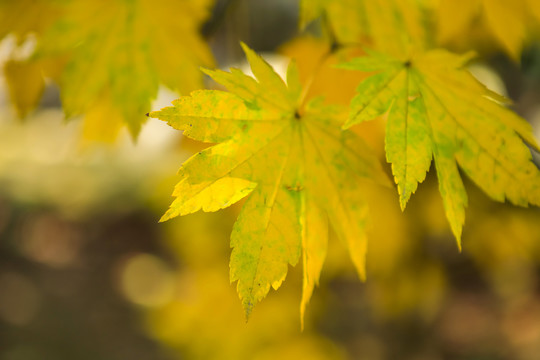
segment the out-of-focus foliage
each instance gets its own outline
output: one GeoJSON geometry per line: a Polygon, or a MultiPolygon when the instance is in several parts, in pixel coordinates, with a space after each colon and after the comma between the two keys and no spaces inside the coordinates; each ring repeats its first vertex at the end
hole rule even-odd
{"type": "MultiPolygon", "coordinates": [[[[81,152],[77,144],[77,138],[81,128],[75,123],[67,125],[62,122],[62,114],[60,109],[48,109],[32,115],[31,121],[25,124],[0,122],[0,188],[14,201],[21,204],[38,207],[42,204],[48,204],[57,212],[67,218],[72,218],[96,216],[106,207],[112,212],[135,207],[143,201],[146,196],[150,197],[156,194],[168,195],[169,191],[168,186],[172,186],[173,182],[167,182],[163,172],[168,172],[181,153],[172,150],[169,154],[162,154],[162,149],[170,147],[171,140],[161,136],[159,148],[153,141],[144,138],[136,148],[126,140],[114,150],[108,149],[92,152],[81,152]],[[143,171],[134,167],[133,156],[137,158],[136,165],[147,170],[143,171]],[[159,153],[161,161],[156,162],[154,158],[159,153]],[[142,197],[129,194],[139,193],[142,197]],[[164,187],[157,186],[162,182],[164,187]]],[[[160,134],[160,127],[153,126],[147,131],[160,134]]],[[[3,111],[1,116],[6,116],[7,112],[3,111]]],[[[165,201],[159,206],[167,206],[165,201]]]]}
{"type": "Polygon", "coordinates": [[[427,30],[423,23],[420,2],[415,0],[345,0],[338,1],[325,0],[300,0],[300,26],[303,27],[308,23],[321,16],[326,20],[325,24],[331,40],[343,45],[364,43],[380,51],[387,52],[391,55],[401,54],[407,47],[424,47],[426,42],[427,30]]]}
{"type": "Polygon", "coordinates": [[[540,29],[540,2],[533,0],[517,0],[513,1],[499,0],[441,0],[436,8],[437,24],[437,41],[443,45],[456,46],[461,49],[468,49],[480,46],[482,41],[494,42],[515,60],[519,61],[524,44],[537,34],[540,29]]]}
{"type": "Polygon", "coordinates": [[[355,93],[355,89],[360,82],[367,76],[361,73],[352,73],[336,67],[338,63],[346,61],[354,56],[358,56],[363,53],[358,47],[345,47],[333,52],[330,45],[324,40],[309,36],[303,36],[292,40],[281,47],[279,52],[288,57],[295,60],[298,65],[300,80],[307,92],[304,96],[308,99],[322,96],[327,104],[340,104],[345,106],[349,104],[355,93]]]}
{"type": "Polygon", "coordinates": [[[30,34],[36,34],[36,46],[31,58],[22,60],[14,59],[5,68],[12,98],[20,115],[24,116],[37,105],[44,87],[43,76],[52,78],[59,84],[64,112],[68,118],[80,115],[85,115],[84,136],[90,140],[113,141],[122,126],[127,125],[132,135],[136,138],[145,119],[144,114],[149,111],[151,102],[156,96],[159,84],[163,84],[173,90],[183,92],[202,87],[201,77],[198,71],[200,65],[209,65],[213,63],[212,56],[198,32],[202,21],[207,18],[211,0],[194,0],[175,1],[167,0],[115,1],[69,0],[65,1],[3,1],[0,8],[0,19],[17,19],[22,25],[12,28],[1,29],[0,35],[15,32],[21,42],[30,34]],[[36,25],[35,18],[41,19],[36,25]]]}
{"type": "Polygon", "coordinates": [[[441,45],[457,51],[477,50],[482,51],[495,48],[501,48],[518,62],[524,46],[538,37],[540,29],[540,7],[536,0],[519,0],[515,1],[495,0],[378,0],[374,1],[354,0],[331,1],[325,0],[301,0],[300,5],[300,26],[304,27],[317,18],[323,18],[323,25],[337,43],[348,44],[361,43],[369,46],[376,50],[395,55],[403,52],[404,47],[411,46],[419,48],[441,45]]]}
{"type": "Polygon", "coordinates": [[[58,18],[60,12],[61,1],[57,0],[46,1],[40,0],[22,0],[18,1],[6,0],[2,0],[0,3],[0,40],[10,34],[14,34],[19,45],[23,43],[29,34],[42,35],[58,18]]]}
{"type": "Polygon", "coordinates": [[[298,288],[300,281],[297,271],[291,279],[275,296],[270,296],[260,304],[247,325],[241,314],[243,310],[238,302],[237,295],[229,283],[227,276],[228,234],[234,213],[228,210],[214,215],[206,214],[197,214],[189,215],[175,222],[169,222],[165,225],[171,248],[183,266],[177,273],[176,284],[177,290],[173,299],[165,305],[152,307],[145,311],[145,316],[152,335],[189,359],[272,359],[278,357],[285,359],[304,357],[316,359],[346,359],[342,349],[327,338],[311,330],[300,333],[298,329],[298,316],[297,307],[299,296],[298,288]]]}

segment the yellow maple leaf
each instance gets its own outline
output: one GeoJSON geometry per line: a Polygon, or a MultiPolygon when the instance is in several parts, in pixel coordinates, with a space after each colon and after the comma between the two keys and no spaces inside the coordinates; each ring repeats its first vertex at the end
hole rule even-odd
{"type": "Polygon", "coordinates": [[[515,60],[519,60],[520,55],[525,41],[529,35],[528,31],[533,24],[540,25],[540,2],[533,0],[517,0],[513,1],[501,0],[441,0],[436,10],[438,29],[438,40],[440,44],[452,44],[470,40],[470,34],[485,28],[488,37],[493,39],[501,47],[515,60]]]}
{"type": "Polygon", "coordinates": [[[460,247],[461,232],[465,217],[467,197],[457,165],[483,190],[493,199],[499,201],[508,200],[514,204],[524,206],[531,204],[540,205],[540,172],[533,162],[530,151],[522,139],[538,150],[530,125],[511,111],[493,100],[504,100],[502,97],[488,90],[463,68],[471,55],[458,56],[443,50],[431,50],[410,56],[406,54],[399,58],[372,52],[369,56],[357,58],[342,66],[346,68],[376,73],[358,86],[358,94],[351,103],[351,116],[344,128],[378,117],[388,111],[386,133],[386,149],[387,161],[392,164],[392,170],[398,187],[402,209],[425,177],[433,156],[439,181],[439,187],[448,220],[460,247]]]}
{"type": "MultiPolygon", "coordinates": [[[[8,67],[8,79],[12,84],[20,81],[25,71],[9,71],[23,67],[35,73],[35,67],[46,61],[56,61],[62,68],[58,77],[63,108],[67,117],[86,115],[84,136],[101,140],[114,138],[121,124],[127,125],[132,135],[136,138],[160,83],[176,91],[189,91],[203,86],[198,70],[199,65],[211,65],[213,61],[209,50],[197,31],[201,23],[207,17],[210,0],[141,0],[137,1],[105,0],[57,1],[55,11],[56,18],[39,36],[36,50],[32,58],[15,66],[8,67]],[[100,115],[106,115],[104,122],[100,115]]],[[[25,114],[33,104],[15,99],[15,103],[20,105],[20,113],[25,114]]],[[[50,15],[46,12],[40,15],[46,18],[50,15]]],[[[25,14],[21,14],[22,21],[26,22],[25,14]]],[[[41,71],[50,76],[45,69],[41,71]]],[[[39,77],[34,81],[43,81],[39,77]]]]}
{"type": "Polygon", "coordinates": [[[200,210],[213,211],[228,206],[249,194],[231,234],[231,281],[238,281],[237,289],[248,317],[254,304],[265,297],[271,286],[276,290],[286,277],[288,265],[296,265],[303,250],[304,274],[304,293],[302,301],[302,313],[318,278],[326,252],[327,232],[327,219],[339,237],[347,244],[353,261],[361,278],[365,277],[366,238],[364,228],[367,217],[367,206],[362,197],[362,181],[369,179],[381,182],[387,181],[379,163],[359,138],[350,132],[340,130],[342,118],[336,108],[315,99],[304,106],[300,102],[302,90],[296,65],[292,61],[287,74],[287,85],[263,59],[244,45],[247,57],[257,81],[234,68],[229,72],[204,70],[215,80],[231,91],[200,90],[174,101],[173,106],[149,114],[168,122],[173,127],[184,131],[184,135],[199,140],[218,144],[196,154],[183,164],[180,170],[181,180],[173,195],[177,197],[162,220],[200,210]]]}
{"type": "MultiPolygon", "coordinates": [[[[281,47],[279,52],[294,59],[298,65],[301,83],[307,89],[303,96],[310,98],[321,96],[327,103],[347,106],[355,95],[357,85],[370,74],[359,72],[352,72],[335,66],[340,63],[365,54],[362,48],[355,46],[345,46],[333,49],[327,41],[310,36],[302,36],[292,40],[281,47]]],[[[380,122],[370,122],[351,129],[367,143],[377,154],[381,159],[384,155],[384,149],[381,145],[384,141],[384,124],[380,122]]]]}

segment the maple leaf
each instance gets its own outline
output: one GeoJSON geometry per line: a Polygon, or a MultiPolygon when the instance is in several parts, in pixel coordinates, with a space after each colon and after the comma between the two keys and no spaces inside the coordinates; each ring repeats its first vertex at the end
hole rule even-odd
{"type": "Polygon", "coordinates": [[[540,24],[540,2],[533,0],[517,0],[513,1],[501,0],[441,0],[436,10],[438,29],[438,39],[440,43],[446,44],[467,39],[473,28],[477,28],[481,25],[486,27],[490,36],[515,60],[519,60],[522,48],[527,36],[528,26],[534,23],[540,24]]]}
{"type": "Polygon", "coordinates": [[[203,70],[217,82],[228,88],[230,92],[214,90],[200,90],[176,100],[172,106],[149,114],[164,121],[193,139],[217,144],[196,154],[184,163],[179,171],[181,179],[173,194],[176,198],[162,220],[200,210],[214,211],[228,206],[249,194],[231,234],[231,282],[238,281],[237,289],[248,318],[255,303],[266,296],[271,286],[276,290],[285,278],[289,264],[294,266],[302,255],[304,266],[304,280],[301,310],[302,314],[319,275],[325,255],[328,232],[327,218],[338,236],[347,244],[354,264],[361,278],[365,277],[366,236],[364,230],[368,208],[362,197],[361,182],[368,178],[380,182],[388,181],[379,163],[359,138],[350,132],[339,130],[343,120],[336,108],[315,99],[304,106],[300,105],[302,89],[296,65],[292,62],[288,69],[286,84],[269,64],[247,47],[242,45],[257,81],[234,68],[230,72],[203,70]]]}
{"type": "MultiPolygon", "coordinates": [[[[67,117],[86,115],[83,137],[100,140],[113,140],[121,126],[127,125],[132,135],[136,138],[160,83],[176,91],[190,91],[203,85],[198,70],[199,65],[211,65],[213,61],[209,50],[198,33],[198,27],[208,14],[209,0],[141,0],[135,1],[113,0],[57,1],[55,11],[56,20],[47,26],[46,30],[41,29],[35,53],[30,59],[7,68],[10,84],[16,83],[26,74],[25,82],[29,82],[28,73],[39,73],[35,67],[44,62],[56,62],[61,69],[57,77],[64,111],[67,117]]],[[[19,113],[25,114],[37,101],[13,100],[20,105],[19,113]]],[[[12,91],[13,96],[25,96],[20,92],[12,91]]],[[[46,75],[50,75],[45,67],[41,69],[46,75]]],[[[42,81],[41,77],[36,76],[34,82],[42,81]]],[[[41,15],[45,18],[50,14],[45,13],[41,15]]],[[[22,22],[27,23],[22,13],[22,22]]]]}
{"type": "Polygon", "coordinates": [[[524,206],[531,204],[540,205],[540,172],[532,162],[530,151],[522,140],[539,150],[528,123],[496,101],[505,101],[502,97],[488,90],[463,67],[470,58],[470,54],[460,56],[438,49],[399,59],[371,51],[369,56],[357,58],[340,66],[349,69],[376,72],[358,86],[356,97],[352,100],[350,117],[344,126],[346,128],[388,112],[385,141],[387,161],[392,164],[392,171],[398,188],[402,210],[425,176],[433,157],[435,164],[445,211],[459,246],[467,201],[467,196],[457,165],[490,197],[501,202],[506,199],[514,204],[524,206]]]}

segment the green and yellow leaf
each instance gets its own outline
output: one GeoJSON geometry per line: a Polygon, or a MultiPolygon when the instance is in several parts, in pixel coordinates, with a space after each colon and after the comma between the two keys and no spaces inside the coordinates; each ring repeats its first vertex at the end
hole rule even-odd
{"type": "Polygon", "coordinates": [[[286,277],[289,265],[295,266],[301,255],[304,263],[304,291],[301,304],[302,314],[319,277],[326,250],[328,221],[338,235],[347,245],[360,277],[365,278],[366,238],[364,228],[367,216],[367,206],[361,195],[360,181],[367,178],[380,182],[388,181],[378,162],[358,137],[347,131],[340,131],[341,118],[337,109],[314,100],[303,106],[299,104],[302,90],[297,69],[293,61],[289,67],[286,84],[264,60],[248,48],[243,46],[256,80],[235,69],[230,72],[205,70],[217,82],[227,87],[230,92],[207,90],[196,91],[173,102],[173,106],[151,113],[151,117],[160,118],[193,139],[217,144],[194,155],[182,165],[180,172],[181,180],[175,191],[176,199],[164,219],[200,210],[214,211],[248,196],[231,234],[231,282],[237,281],[237,289],[247,316],[251,313],[253,306],[265,297],[271,287],[277,289],[286,277]]]}
{"type": "Polygon", "coordinates": [[[540,172],[531,159],[531,152],[523,141],[539,150],[528,123],[493,99],[502,98],[488,90],[471,76],[464,67],[471,55],[458,56],[443,50],[433,50],[410,57],[394,58],[376,52],[341,65],[345,68],[376,73],[359,85],[357,96],[352,100],[350,117],[344,126],[345,128],[387,113],[386,142],[387,161],[392,164],[392,170],[398,189],[402,209],[425,177],[433,157],[439,181],[439,186],[448,220],[459,245],[468,200],[457,165],[482,189],[493,199],[501,202],[507,200],[516,205],[525,206],[529,204],[540,205],[540,172]]]}

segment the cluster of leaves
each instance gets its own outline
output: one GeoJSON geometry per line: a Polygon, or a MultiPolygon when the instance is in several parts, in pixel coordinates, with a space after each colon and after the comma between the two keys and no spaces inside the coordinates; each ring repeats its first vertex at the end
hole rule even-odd
{"type": "Polygon", "coordinates": [[[174,193],[176,198],[163,220],[200,210],[212,211],[225,207],[250,194],[232,232],[231,281],[238,281],[238,291],[247,314],[268,293],[270,286],[277,289],[286,276],[288,264],[295,265],[302,255],[304,274],[303,312],[319,276],[325,255],[328,230],[327,219],[336,233],[348,246],[351,256],[361,278],[365,278],[365,267],[367,210],[362,192],[362,177],[385,183],[384,175],[359,137],[341,129],[387,114],[386,139],[386,155],[397,185],[402,209],[425,177],[433,158],[448,220],[459,245],[468,200],[458,166],[493,199],[525,206],[530,203],[540,205],[540,173],[531,160],[530,151],[522,139],[538,150],[538,146],[527,123],[502,105],[506,100],[488,90],[464,69],[470,55],[459,56],[442,49],[430,48],[420,21],[421,12],[408,1],[303,2],[303,19],[306,23],[322,14],[333,27],[330,38],[337,48],[369,38],[369,45],[362,44],[366,54],[342,63],[341,67],[370,73],[369,77],[359,84],[356,95],[350,105],[350,116],[345,122],[338,109],[322,103],[319,98],[304,99],[294,62],[288,68],[286,85],[266,62],[243,46],[257,81],[237,70],[205,72],[230,91],[202,90],[174,101],[173,106],[149,115],[166,121],[193,139],[219,144],[200,152],[184,163],[180,171],[181,180],[174,193]],[[345,13],[370,19],[366,27],[354,26],[366,22],[342,18],[345,13]],[[391,2],[389,9],[381,10],[391,2]]]}
{"type": "MultiPolygon", "coordinates": [[[[329,47],[306,80],[294,61],[289,65],[285,81],[255,52],[243,45],[255,79],[234,68],[230,72],[207,70],[203,71],[230,91],[198,90],[175,101],[172,106],[148,114],[165,121],[191,139],[216,144],[192,156],[182,166],[173,204],[162,220],[199,211],[217,211],[247,197],[231,236],[231,281],[235,281],[247,316],[272,287],[277,290],[285,278],[289,267],[302,259],[304,280],[301,307],[302,316],[318,279],[326,256],[329,227],[345,243],[360,277],[365,279],[366,226],[368,222],[367,185],[370,181],[384,185],[389,183],[375,155],[357,134],[347,128],[386,115],[385,153],[395,181],[402,211],[434,162],[447,219],[460,247],[467,199],[459,168],[493,199],[520,205],[540,205],[540,172],[532,161],[528,145],[540,152],[529,125],[505,106],[509,101],[480,84],[465,68],[472,54],[457,55],[439,46],[450,33],[458,33],[445,22],[430,23],[449,3],[413,0],[304,0],[300,2],[300,26],[317,23],[329,47]],[[336,55],[341,69],[364,73],[349,107],[331,104],[313,89],[316,77],[328,70],[328,58],[336,55]],[[433,37],[433,28],[439,28],[439,38],[433,37]]],[[[9,62],[6,68],[12,95],[22,115],[37,103],[42,87],[43,72],[59,82],[66,115],[85,114],[89,137],[115,132],[124,122],[135,136],[160,82],[176,90],[200,87],[200,76],[192,76],[194,65],[211,64],[211,56],[195,30],[206,15],[207,2],[191,0],[127,1],[63,1],[27,0],[34,7],[51,7],[51,18],[38,23],[29,20],[14,28],[21,38],[30,31],[39,34],[35,52],[28,60],[9,62]]],[[[500,0],[475,1],[460,23],[469,25],[477,12],[484,13],[503,49],[516,58],[524,42],[525,30],[506,36],[499,35],[501,15],[505,8],[500,0]]],[[[523,0],[519,14],[525,16],[527,5],[533,14],[538,15],[536,2],[523,0]]],[[[16,12],[19,3],[3,1],[0,6],[16,12]]],[[[0,28],[0,37],[8,32],[0,28]]]]}

